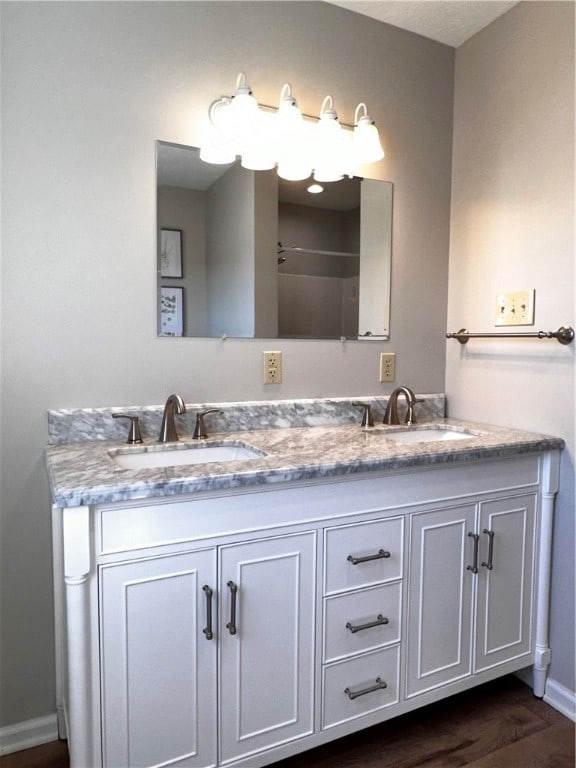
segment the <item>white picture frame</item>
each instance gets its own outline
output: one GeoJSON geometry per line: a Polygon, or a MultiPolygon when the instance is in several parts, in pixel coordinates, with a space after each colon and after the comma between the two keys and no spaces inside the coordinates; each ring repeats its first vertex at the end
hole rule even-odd
{"type": "Polygon", "coordinates": [[[162,278],[183,278],[182,252],[182,231],[174,229],[160,229],[160,272],[162,278]]]}
{"type": "Polygon", "coordinates": [[[179,337],[183,336],[183,298],[184,289],[181,287],[174,287],[162,286],[160,290],[160,336],[171,337],[179,337]]]}

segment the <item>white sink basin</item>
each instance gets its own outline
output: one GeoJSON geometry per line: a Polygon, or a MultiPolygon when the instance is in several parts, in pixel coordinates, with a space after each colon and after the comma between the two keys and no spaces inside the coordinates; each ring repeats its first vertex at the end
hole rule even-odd
{"type": "Polygon", "coordinates": [[[117,466],[128,469],[137,469],[166,467],[208,463],[213,462],[226,462],[263,457],[263,453],[239,443],[217,444],[200,444],[192,446],[181,446],[177,444],[171,444],[162,447],[156,446],[146,449],[117,449],[108,453],[117,466]]]}
{"type": "Polygon", "coordinates": [[[407,444],[443,441],[453,441],[470,439],[480,434],[467,431],[460,431],[447,428],[436,427],[428,428],[417,429],[408,429],[405,431],[388,431],[380,433],[386,438],[400,443],[407,444]]]}

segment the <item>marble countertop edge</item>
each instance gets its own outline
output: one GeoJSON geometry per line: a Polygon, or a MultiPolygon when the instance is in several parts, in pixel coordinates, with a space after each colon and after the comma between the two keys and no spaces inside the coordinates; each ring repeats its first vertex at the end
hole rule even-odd
{"type": "Polygon", "coordinates": [[[144,469],[124,469],[116,465],[110,454],[166,450],[167,446],[148,439],[140,446],[128,446],[124,441],[90,441],[51,445],[46,450],[46,462],[54,506],[62,507],[83,506],[191,494],[204,491],[223,491],[241,487],[251,487],[377,472],[400,471],[411,468],[476,461],[534,453],[563,448],[565,442],[560,438],[490,425],[451,419],[437,419],[417,425],[418,429],[451,428],[457,431],[477,432],[465,440],[403,444],[385,438],[388,433],[411,428],[379,426],[365,431],[356,425],[315,426],[216,433],[200,443],[183,434],[178,444],[169,444],[169,449],[176,450],[188,447],[201,449],[207,445],[241,443],[264,453],[256,458],[144,469]]]}

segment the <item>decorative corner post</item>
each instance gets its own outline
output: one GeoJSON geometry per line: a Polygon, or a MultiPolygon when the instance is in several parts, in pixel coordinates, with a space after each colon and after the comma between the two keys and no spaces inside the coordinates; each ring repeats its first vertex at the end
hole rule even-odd
{"type": "Polygon", "coordinates": [[[551,659],[551,653],[549,645],[549,623],[551,572],[554,502],[559,485],[559,469],[560,457],[558,449],[547,453],[542,458],[542,481],[540,501],[540,525],[538,575],[536,602],[536,622],[535,661],[533,671],[533,691],[535,696],[542,698],[545,694],[547,672],[551,659]]]}

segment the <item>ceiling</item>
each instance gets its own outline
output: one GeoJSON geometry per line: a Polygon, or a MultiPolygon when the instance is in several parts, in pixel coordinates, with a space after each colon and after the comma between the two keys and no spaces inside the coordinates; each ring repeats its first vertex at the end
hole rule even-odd
{"type": "Polygon", "coordinates": [[[519,0],[502,1],[498,0],[325,0],[330,3],[427,37],[453,47],[459,46],[516,4],[519,0]]]}

